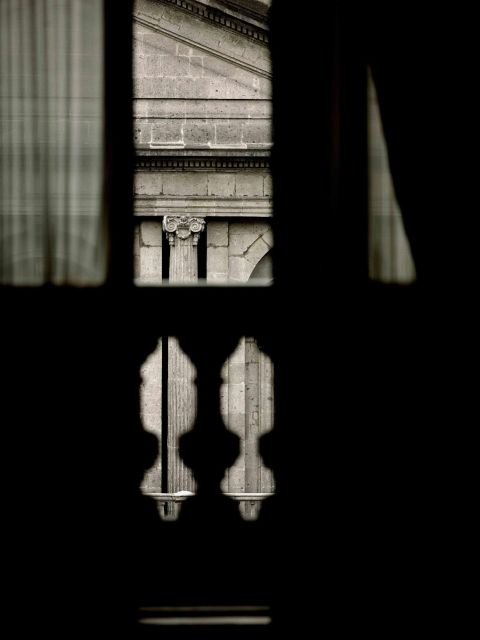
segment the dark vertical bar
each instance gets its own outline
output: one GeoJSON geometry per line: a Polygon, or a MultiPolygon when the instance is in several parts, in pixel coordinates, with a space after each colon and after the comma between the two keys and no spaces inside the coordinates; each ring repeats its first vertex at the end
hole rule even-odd
{"type": "MultiPolygon", "coordinates": [[[[205,228],[204,232],[200,234],[199,239],[197,252],[198,260],[198,280],[205,280],[207,276],[207,229],[205,228]]],[[[206,225],[208,225],[208,217],[207,219],[206,225]]]]}
{"type": "Polygon", "coordinates": [[[107,236],[110,240],[108,275],[108,283],[115,286],[133,284],[133,253],[132,249],[134,224],[133,211],[133,177],[134,163],[132,98],[133,92],[132,69],[132,19],[133,5],[132,0],[126,0],[120,3],[113,0],[105,0],[105,166],[105,179],[104,198],[106,213],[107,236]]]}
{"type": "Polygon", "coordinates": [[[162,240],[162,281],[168,282],[169,278],[170,268],[170,247],[168,239],[164,233],[162,240]]]}
{"type": "Polygon", "coordinates": [[[331,165],[331,193],[332,237],[330,247],[332,272],[328,274],[334,279],[351,284],[368,281],[368,183],[367,128],[367,72],[365,46],[362,26],[364,19],[360,8],[341,4],[335,11],[333,30],[332,100],[331,165]]]}

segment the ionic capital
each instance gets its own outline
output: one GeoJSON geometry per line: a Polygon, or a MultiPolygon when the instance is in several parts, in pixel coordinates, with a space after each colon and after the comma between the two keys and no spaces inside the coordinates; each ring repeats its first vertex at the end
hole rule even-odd
{"type": "Polygon", "coordinates": [[[163,228],[167,236],[170,245],[174,246],[179,239],[185,241],[192,237],[192,245],[198,245],[199,237],[205,226],[205,221],[203,218],[187,216],[165,216],[163,219],[163,228]]]}

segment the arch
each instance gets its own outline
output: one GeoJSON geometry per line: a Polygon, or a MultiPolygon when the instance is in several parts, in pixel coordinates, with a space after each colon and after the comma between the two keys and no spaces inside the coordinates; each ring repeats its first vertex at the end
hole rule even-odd
{"type": "Polygon", "coordinates": [[[258,237],[256,241],[252,243],[244,253],[244,258],[248,266],[246,273],[246,279],[247,281],[251,279],[257,266],[270,251],[273,245],[273,238],[271,230],[258,237]]]}
{"type": "Polygon", "coordinates": [[[249,280],[257,280],[261,281],[266,284],[271,284],[273,281],[273,272],[272,255],[269,249],[259,261],[254,268],[250,275],[249,280]]]}

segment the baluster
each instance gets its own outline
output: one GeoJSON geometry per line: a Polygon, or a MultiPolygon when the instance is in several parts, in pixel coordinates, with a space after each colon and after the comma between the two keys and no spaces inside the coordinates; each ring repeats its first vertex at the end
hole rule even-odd
{"type": "Polygon", "coordinates": [[[197,390],[197,414],[195,423],[191,431],[180,437],[180,454],[182,459],[191,470],[197,483],[197,492],[195,496],[186,501],[182,507],[180,518],[192,518],[222,520],[223,518],[239,520],[237,504],[222,494],[220,484],[227,468],[233,464],[239,453],[239,437],[226,428],[220,413],[220,387],[223,382],[220,373],[223,364],[238,342],[238,337],[221,337],[213,333],[199,337],[195,335],[181,336],[179,340],[181,347],[191,359],[197,370],[196,386],[197,390]]]}

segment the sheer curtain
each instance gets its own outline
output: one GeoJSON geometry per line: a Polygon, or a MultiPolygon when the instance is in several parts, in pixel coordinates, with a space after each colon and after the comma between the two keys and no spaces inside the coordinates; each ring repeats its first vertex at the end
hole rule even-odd
{"type": "Polygon", "coordinates": [[[0,0],[0,249],[0,284],[39,285],[45,283],[81,285],[97,285],[104,281],[106,269],[106,250],[104,220],[102,213],[103,153],[103,0],[0,0]]]}
{"type": "Polygon", "coordinates": [[[388,283],[409,283],[415,280],[415,268],[403,224],[401,213],[395,195],[390,172],[387,150],[382,128],[380,114],[373,80],[369,76],[368,89],[368,116],[369,174],[369,249],[370,259],[369,272],[372,279],[388,283]]]}

